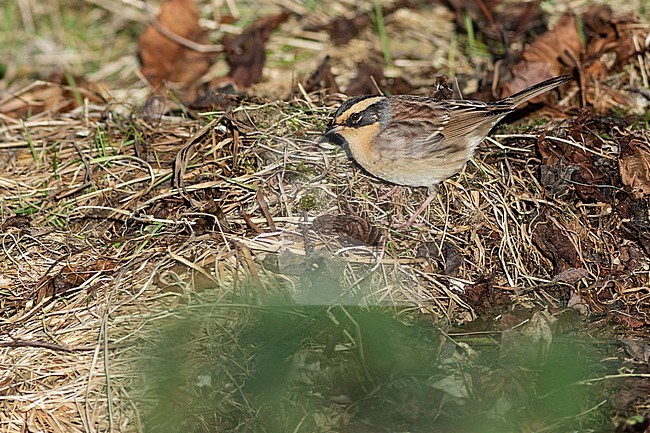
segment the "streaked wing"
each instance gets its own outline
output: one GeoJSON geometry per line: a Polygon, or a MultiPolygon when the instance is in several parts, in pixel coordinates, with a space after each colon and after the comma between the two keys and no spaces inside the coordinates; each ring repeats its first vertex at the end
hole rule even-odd
{"type": "Polygon", "coordinates": [[[503,109],[496,108],[480,101],[460,101],[443,101],[451,114],[448,124],[445,127],[444,134],[446,138],[460,138],[465,137],[473,131],[478,129],[481,134],[489,132],[489,129],[504,116],[512,110],[509,106],[503,109]]]}
{"type": "Polygon", "coordinates": [[[439,146],[444,145],[442,132],[450,120],[450,113],[444,108],[433,106],[429,98],[414,96],[393,96],[391,100],[392,118],[376,142],[376,150],[386,159],[413,158],[421,158],[432,152],[443,150],[439,146]]]}

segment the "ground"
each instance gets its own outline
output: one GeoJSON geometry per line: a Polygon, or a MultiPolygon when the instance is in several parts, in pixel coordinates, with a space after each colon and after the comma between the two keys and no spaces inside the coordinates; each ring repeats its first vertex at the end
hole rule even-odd
{"type": "MultiPolygon", "coordinates": [[[[151,63],[168,39],[154,39],[150,53],[139,39],[157,12],[131,1],[18,0],[1,6],[0,112],[0,430],[9,432],[174,431],[498,431],[647,431],[649,423],[650,141],[648,110],[650,26],[644,1],[612,9],[588,3],[430,2],[296,2],[196,1],[201,27],[189,38],[221,52],[178,52],[151,63]],[[435,200],[410,228],[400,226],[427,197],[427,189],[397,188],[361,170],[339,146],[317,143],[334,110],[347,94],[382,91],[495,100],[548,73],[573,75],[577,80],[501,123],[464,169],[440,186],[435,200]],[[150,97],[166,63],[181,83],[150,97]],[[252,51],[265,55],[263,66],[245,56],[252,51]],[[223,38],[253,28],[250,39],[223,38]]],[[[158,21],[170,28],[183,19],[174,14],[158,21]]]]}

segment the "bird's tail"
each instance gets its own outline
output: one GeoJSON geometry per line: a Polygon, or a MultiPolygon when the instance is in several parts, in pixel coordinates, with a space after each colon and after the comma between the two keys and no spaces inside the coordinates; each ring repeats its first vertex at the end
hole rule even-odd
{"type": "Polygon", "coordinates": [[[523,90],[508,97],[493,103],[495,106],[508,106],[511,110],[531,99],[555,88],[569,81],[573,80],[573,77],[568,75],[564,75],[549,79],[534,85],[523,90]]]}

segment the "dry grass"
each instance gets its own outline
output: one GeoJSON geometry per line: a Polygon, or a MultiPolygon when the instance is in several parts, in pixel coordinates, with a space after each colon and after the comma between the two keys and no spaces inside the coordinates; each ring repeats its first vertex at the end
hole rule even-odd
{"type": "MultiPolygon", "coordinates": [[[[620,222],[611,218],[606,204],[584,206],[568,191],[547,191],[540,183],[534,144],[539,134],[581,145],[567,137],[568,122],[560,119],[519,133],[495,134],[463,172],[443,184],[437,200],[409,231],[397,229],[425,198],[427,191],[400,189],[390,196],[391,187],[361,172],[340,149],[315,144],[332,108],[316,96],[297,96],[288,102],[244,102],[229,115],[239,133],[218,113],[199,113],[198,121],[174,116],[154,120],[128,115],[147,90],[135,80],[135,62],[123,53],[107,63],[94,49],[80,49],[64,63],[82,74],[86,61],[98,62],[90,77],[118,83],[112,93],[120,103],[107,106],[86,104],[67,114],[46,112],[17,123],[6,119],[0,128],[0,214],[4,223],[0,256],[0,430],[8,432],[40,431],[49,432],[142,431],[141,413],[133,401],[143,397],[133,365],[142,355],[142,347],[155,340],[166,322],[199,305],[256,305],[263,294],[287,291],[297,300],[304,300],[304,290],[334,283],[339,301],[369,305],[389,305],[426,315],[438,323],[455,326],[477,319],[477,312],[461,292],[484,284],[508,295],[513,307],[527,310],[564,307],[571,293],[593,294],[609,291],[622,312],[636,309],[639,320],[648,321],[649,262],[646,255],[621,265],[621,250],[631,251],[630,242],[614,234],[620,222]],[[579,252],[577,268],[586,270],[577,280],[558,281],[553,264],[534,241],[534,232],[547,225],[557,225],[579,252]],[[359,217],[383,231],[379,246],[351,245],[335,233],[318,233],[311,228],[316,216],[340,213],[359,217]],[[182,148],[188,152],[182,188],[172,187],[173,163],[182,148]]],[[[271,41],[268,78],[252,91],[287,97],[293,80],[313,67],[325,41],[309,39],[298,31],[281,34],[271,41]]],[[[395,69],[410,70],[416,80],[428,70],[444,68],[450,65],[426,63],[425,58],[448,59],[449,39],[436,45],[420,30],[407,26],[433,50],[395,60],[395,69]]],[[[110,27],[124,29],[134,19],[145,22],[137,3],[105,2],[100,10],[81,2],[110,27]]],[[[247,308],[238,308],[215,315],[215,322],[228,330],[247,320],[247,308]]],[[[356,58],[348,52],[333,52],[344,81],[356,58]]],[[[37,27],[46,3],[24,0],[16,4],[30,11],[37,27]]],[[[396,34],[415,18],[408,12],[394,18],[388,28],[396,34]]],[[[470,73],[471,60],[456,54],[455,73],[470,73]]],[[[602,158],[617,158],[616,148],[603,139],[602,158]]],[[[119,36],[119,52],[134,46],[134,38],[119,36]]],[[[22,9],[24,32],[29,32],[29,14],[22,9]]],[[[644,130],[634,133],[648,144],[650,135],[644,130]]],[[[64,18],[64,2],[51,2],[64,18]]],[[[238,4],[241,15],[250,13],[245,3],[238,4]]],[[[362,34],[361,42],[371,44],[374,37],[362,34]]],[[[8,76],[17,80],[22,74],[11,69],[8,76]]],[[[422,13],[445,15],[434,7],[422,13]]],[[[69,29],[62,27],[57,35],[67,35],[69,29]]]]}

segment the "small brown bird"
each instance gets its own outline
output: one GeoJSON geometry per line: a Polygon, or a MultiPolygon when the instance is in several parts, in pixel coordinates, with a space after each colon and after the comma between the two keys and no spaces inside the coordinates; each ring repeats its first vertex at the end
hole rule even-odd
{"type": "Polygon", "coordinates": [[[437,185],[460,170],[472,156],[477,146],[500,120],[523,103],[537,96],[572,80],[572,76],[559,76],[534,85],[507,98],[489,103],[473,100],[445,100],[422,96],[404,95],[387,96],[365,95],[352,98],[343,103],[336,112],[323,137],[323,141],[327,140],[347,146],[353,158],[365,169],[376,177],[401,185],[429,188],[429,197],[405,225],[409,226],[434,198],[437,185]]]}

